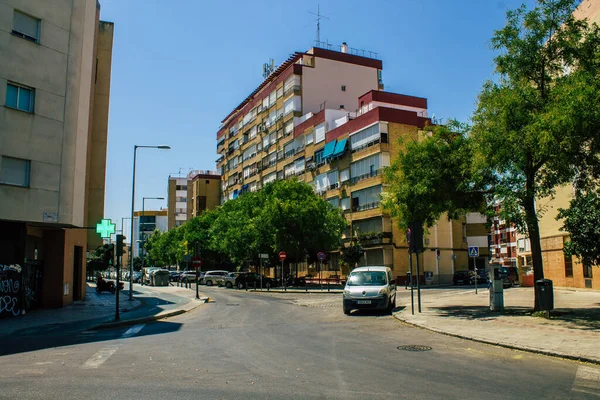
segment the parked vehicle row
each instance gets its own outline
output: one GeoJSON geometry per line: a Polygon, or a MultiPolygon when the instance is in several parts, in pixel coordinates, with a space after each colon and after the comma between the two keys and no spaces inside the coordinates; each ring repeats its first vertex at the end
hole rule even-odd
{"type": "MultiPolygon", "coordinates": [[[[468,270],[456,271],[453,276],[453,284],[457,285],[461,284],[466,285],[471,285],[475,284],[475,278],[478,284],[487,284],[489,281],[489,271],[485,269],[477,269],[477,276],[474,271],[468,270]]],[[[515,267],[501,267],[500,272],[502,276],[503,284],[504,288],[513,287],[518,283],[518,275],[515,267]]]]}

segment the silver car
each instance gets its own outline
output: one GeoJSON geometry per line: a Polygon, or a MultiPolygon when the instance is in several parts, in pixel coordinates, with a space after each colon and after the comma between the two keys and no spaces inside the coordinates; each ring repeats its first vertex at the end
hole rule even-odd
{"type": "Polygon", "coordinates": [[[354,309],[373,309],[386,310],[390,312],[395,308],[396,300],[396,283],[394,279],[390,268],[383,266],[367,266],[354,269],[349,276],[343,294],[343,308],[344,314],[349,314],[354,309]]]}
{"type": "Polygon", "coordinates": [[[235,285],[237,276],[240,275],[240,272],[230,272],[224,276],[220,277],[216,282],[218,286],[224,286],[228,288],[233,288],[235,285]]]}
{"type": "Polygon", "coordinates": [[[220,279],[227,275],[229,271],[221,270],[217,270],[213,271],[207,271],[202,282],[208,286],[211,286],[217,283],[219,279],[220,279]]]}

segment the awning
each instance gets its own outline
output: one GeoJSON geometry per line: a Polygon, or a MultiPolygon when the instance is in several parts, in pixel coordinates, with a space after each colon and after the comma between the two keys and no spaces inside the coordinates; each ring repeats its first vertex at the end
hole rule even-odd
{"type": "Polygon", "coordinates": [[[335,149],[336,145],[336,140],[333,140],[325,145],[324,150],[322,157],[323,159],[331,157],[335,149]]]}
{"type": "Polygon", "coordinates": [[[332,157],[339,157],[343,155],[345,153],[347,141],[348,139],[346,138],[341,140],[336,144],[334,152],[333,151],[332,157]]]}

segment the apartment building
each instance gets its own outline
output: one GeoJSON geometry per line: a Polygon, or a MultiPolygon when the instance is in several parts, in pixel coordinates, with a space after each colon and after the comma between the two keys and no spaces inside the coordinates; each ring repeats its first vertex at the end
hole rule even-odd
{"type": "Polygon", "coordinates": [[[134,223],[133,227],[134,231],[133,238],[133,257],[139,257],[142,253],[144,242],[157,230],[161,232],[166,232],[168,229],[168,211],[164,209],[152,210],[134,211],[134,223]]]}
{"type": "MultiPolygon", "coordinates": [[[[415,136],[428,122],[427,99],[382,91],[382,61],[368,57],[344,44],[338,49],[314,47],[304,53],[297,52],[284,62],[223,120],[217,135],[218,169],[222,176],[222,201],[232,200],[246,192],[258,190],[268,183],[280,179],[294,178],[312,184],[316,193],[343,211],[352,229],[346,235],[348,240],[358,234],[366,252],[362,263],[392,266],[396,275],[404,275],[409,268],[405,235],[380,208],[380,195],[385,187],[381,174],[382,168],[388,166],[399,150],[397,140],[401,136],[415,136]]],[[[435,273],[437,280],[451,281],[457,263],[467,268],[467,243],[463,221],[441,221],[425,240],[426,252],[422,254],[423,271],[435,273]]],[[[339,271],[339,254],[329,254],[329,271],[339,271]]],[[[299,271],[312,272],[309,266],[300,266],[299,271]]]]}
{"type": "Polygon", "coordinates": [[[74,0],[60,5],[34,0],[0,0],[0,107],[0,159],[0,278],[23,283],[14,293],[1,293],[15,299],[10,312],[0,311],[0,316],[15,315],[36,307],[60,307],[85,298],[85,274],[86,253],[102,244],[100,237],[87,227],[94,226],[102,219],[104,210],[105,176],[113,33],[113,23],[100,21],[100,4],[95,0],[74,0]]]}
{"type": "Polygon", "coordinates": [[[216,171],[210,171],[196,171],[196,173],[191,180],[191,185],[188,186],[191,194],[191,217],[196,217],[206,210],[211,210],[220,205],[221,177],[216,171]]]}
{"type": "Polygon", "coordinates": [[[180,226],[192,218],[201,214],[202,211],[215,208],[220,204],[221,196],[220,192],[221,188],[220,181],[221,177],[216,171],[204,170],[192,170],[186,175],[177,174],[169,177],[168,182],[168,230],[180,226]]]}
{"type": "Polygon", "coordinates": [[[168,230],[169,230],[182,225],[190,219],[192,210],[188,205],[192,203],[191,194],[191,180],[194,174],[192,171],[187,175],[170,175],[168,179],[168,196],[167,201],[168,223],[168,230]]]}

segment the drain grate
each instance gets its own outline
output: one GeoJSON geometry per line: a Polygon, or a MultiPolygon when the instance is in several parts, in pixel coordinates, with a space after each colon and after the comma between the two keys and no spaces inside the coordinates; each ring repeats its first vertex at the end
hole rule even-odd
{"type": "Polygon", "coordinates": [[[419,352],[428,351],[432,350],[432,347],[428,346],[420,345],[405,345],[401,346],[398,346],[397,349],[400,350],[410,351],[415,352],[419,352]]]}

